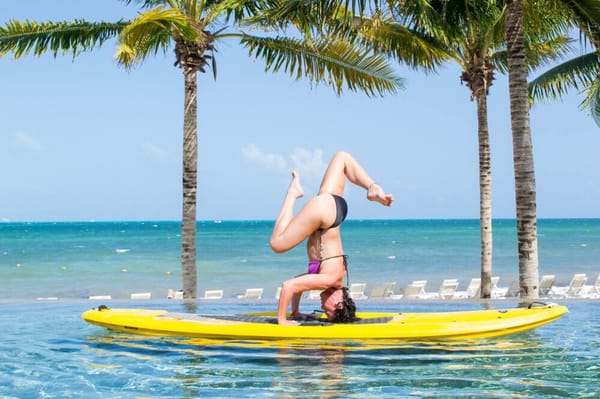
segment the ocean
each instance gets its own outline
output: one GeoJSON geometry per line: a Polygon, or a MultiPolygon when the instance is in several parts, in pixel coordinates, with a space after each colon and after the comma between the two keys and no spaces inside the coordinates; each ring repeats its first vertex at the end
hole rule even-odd
{"type": "MultiPolygon", "coordinates": [[[[176,222],[82,222],[78,223],[0,223],[0,278],[4,283],[0,289],[0,300],[31,299],[39,297],[56,297],[62,299],[80,299],[95,295],[108,295],[116,299],[128,299],[131,293],[150,292],[153,298],[165,298],[169,289],[181,289],[180,242],[180,224],[176,222]]],[[[394,282],[402,288],[414,280],[428,280],[426,290],[435,291],[443,279],[454,278],[460,280],[459,290],[465,288],[470,279],[480,275],[480,247],[479,222],[474,220],[349,220],[342,227],[344,249],[349,258],[349,283],[367,283],[367,290],[377,283],[394,282]]],[[[264,288],[264,296],[274,297],[277,287],[286,279],[306,271],[307,265],[304,245],[284,254],[274,254],[268,246],[273,221],[209,221],[198,223],[197,250],[198,291],[200,297],[204,290],[223,289],[226,297],[234,297],[251,287],[264,288]]],[[[539,274],[555,274],[555,285],[567,285],[574,273],[587,273],[591,281],[600,271],[600,219],[553,219],[538,221],[539,274]]],[[[499,286],[508,286],[518,275],[517,239],[515,220],[498,220],[493,223],[493,275],[500,277],[499,286]]]]}
{"type": "MultiPolygon", "coordinates": [[[[180,255],[180,224],[176,222],[0,223],[0,398],[297,398],[479,397],[574,398],[600,397],[600,300],[559,300],[569,308],[569,313],[551,324],[511,336],[464,342],[338,345],[334,342],[316,346],[219,342],[173,338],[153,338],[109,331],[83,322],[80,313],[103,303],[113,307],[142,307],[211,314],[275,310],[275,291],[282,281],[307,269],[304,247],[282,254],[274,254],[267,245],[273,221],[207,221],[198,223],[198,276],[199,294],[208,289],[224,289],[223,301],[197,301],[194,306],[166,298],[167,290],[181,288],[180,255]],[[264,288],[263,300],[237,301],[236,295],[254,286],[264,288]],[[151,292],[151,300],[129,300],[130,293],[151,292]],[[110,295],[112,299],[104,302],[88,300],[89,295],[110,295]]],[[[349,281],[366,283],[368,287],[393,280],[401,288],[416,279],[427,279],[427,291],[436,291],[442,279],[457,278],[463,290],[472,277],[479,277],[479,222],[475,220],[349,220],[341,227],[345,251],[349,256],[349,281]]],[[[538,221],[540,274],[556,274],[556,285],[567,285],[574,273],[586,273],[591,285],[600,271],[600,219],[554,219],[538,221]]],[[[494,275],[500,277],[499,286],[507,286],[519,275],[515,220],[496,220],[494,224],[494,275]]],[[[421,311],[477,309],[486,306],[515,306],[514,302],[442,301],[358,300],[359,311],[421,311]]],[[[319,304],[307,301],[302,309],[308,312],[319,304]]]]}

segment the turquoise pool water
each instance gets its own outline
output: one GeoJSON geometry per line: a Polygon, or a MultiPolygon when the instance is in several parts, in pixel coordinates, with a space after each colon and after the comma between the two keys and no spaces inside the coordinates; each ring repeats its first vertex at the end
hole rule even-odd
{"type": "MultiPolygon", "coordinates": [[[[162,308],[173,311],[189,311],[180,301],[165,299],[168,288],[180,289],[180,225],[174,222],[88,222],[80,223],[0,223],[0,399],[58,398],[373,398],[600,398],[600,301],[564,300],[571,312],[554,323],[529,332],[497,339],[439,344],[402,343],[305,345],[207,342],[199,340],[149,338],[109,331],[83,322],[81,313],[102,303],[85,300],[89,295],[112,295],[106,306],[162,308]],[[152,301],[125,301],[133,292],[152,292],[152,301]],[[58,301],[35,301],[36,297],[58,297],[58,301]]],[[[393,280],[400,288],[417,279],[428,279],[427,292],[436,291],[443,278],[458,278],[464,291],[470,278],[479,276],[479,228],[477,220],[348,221],[343,224],[344,246],[350,257],[350,281],[367,283],[367,287],[393,280]]],[[[307,261],[302,247],[282,255],[273,254],[268,245],[272,222],[199,222],[198,253],[199,294],[206,289],[225,289],[225,300],[198,303],[199,313],[225,314],[275,310],[275,291],[282,281],[305,270],[307,261]],[[235,295],[250,287],[264,287],[263,300],[250,304],[235,299],[235,295]]],[[[600,271],[600,219],[584,220],[539,220],[540,274],[556,274],[556,285],[567,285],[573,273],[587,273],[591,285],[600,271]]],[[[500,276],[500,286],[507,287],[518,274],[514,221],[496,221],[494,228],[494,275],[500,276]]],[[[359,301],[359,311],[405,311],[463,310],[481,307],[478,303],[384,301],[359,301]]],[[[319,305],[302,302],[302,311],[310,311],[319,305]]],[[[492,306],[515,306],[497,301],[492,306]]]]}
{"type": "MultiPolygon", "coordinates": [[[[325,343],[317,345],[291,345],[274,343],[264,346],[251,342],[224,343],[178,338],[154,338],[114,332],[85,323],[80,316],[82,312],[100,304],[81,300],[50,302],[0,302],[0,397],[5,398],[372,398],[432,397],[491,398],[600,398],[600,321],[598,301],[567,301],[570,312],[558,321],[532,331],[499,338],[454,343],[325,343]]],[[[360,303],[361,310],[396,311],[464,310],[481,307],[476,303],[409,303],[364,301],[360,303]]],[[[275,309],[274,301],[247,302],[199,302],[200,313],[234,313],[275,309]]],[[[174,311],[189,311],[181,302],[163,300],[138,302],[126,301],[109,303],[114,307],[164,308],[174,311]]],[[[510,303],[493,303],[494,307],[515,305],[510,303]]]]}

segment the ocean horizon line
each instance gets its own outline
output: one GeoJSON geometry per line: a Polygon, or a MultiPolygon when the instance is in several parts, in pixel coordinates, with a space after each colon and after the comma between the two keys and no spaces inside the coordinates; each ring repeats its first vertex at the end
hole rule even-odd
{"type": "MultiPolygon", "coordinates": [[[[5,218],[0,220],[0,225],[5,224],[51,224],[84,223],[182,223],[182,220],[168,219],[99,219],[79,220],[75,219],[71,220],[12,220],[5,218]]],[[[446,221],[450,222],[455,221],[479,221],[479,218],[463,218],[458,217],[454,218],[403,218],[399,219],[385,218],[352,218],[346,219],[346,222],[422,222],[432,221],[439,222],[446,221]]],[[[253,222],[274,223],[276,219],[224,219],[217,218],[213,219],[198,219],[196,223],[228,223],[253,222]]],[[[536,221],[550,221],[565,220],[582,221],[589,220],[593,221],[600,220],[600,217],[538,217],[536,221]]],[[[501,218],[493,218],[492,222],[496,222],[516,221],[516,218],[501,218]]]]}

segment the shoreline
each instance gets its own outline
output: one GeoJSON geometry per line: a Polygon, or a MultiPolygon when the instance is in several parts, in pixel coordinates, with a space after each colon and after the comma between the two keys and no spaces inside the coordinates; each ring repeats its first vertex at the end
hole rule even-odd
{"type": "MultiPolygon", "coordinates": [[[[200,303],[217,305],[222,304],[226,305],[237,304],[241,305],[256,304],[270,304],[277,305],[278,301],[275,297],[267,297],[259,299],[240,299],[235,297],[226,297],[219,299],[198,298],[194,299],[160,298],[136,299],[120,297],[113,297],[109,295],[102,295],[101,298],[50,297],[42,297],[0,298],[0,304],[44,303],[48,304],[57,303],[85,303],[91,305],[99,305],[111,303],[152,304],[189,304],[200,303]]],[[[355,299],[356,304],[359,309],[361,304],[391,305],[413,304],[488,304],[511,303],[546,303],[579,302],[600,302],[600,295],[594,296],[587,296],[556,298],[545,296],[523,302],[518,297],[506,298],[491,298],[487,299],[477,298],[451,298],[447,299],[433,298],[369,298],[355,299]]],[[[319,300],[315,299],[303,298],[300,304],[320,304],[319,300]]]]}
{"type": "MultiPolygon", "coordinates": [[[[94,224],[111,223],[158,223],[181,224],[181,220],[165,219],[144,219],[122,220],[107,219],[98,220],[94,219],[86,220],[12,220],[8,218],[4,218],[0,220],[0,226],[11,224],[85,224],[90,223],[94,224]]],[[[441,222],[446,221],[450,222],[457,221],[479,221],[479,218],[470,218],[450,217],[448,218],[404,218],[400,219],[380,218],[347,218],[345,222],[422,222],[432,221],[433,222],[441,222]]],[[[274,223],[275,219],[198,219],[196,223],[207,224],[236,223],[274,223]]],[[[600,217],[538,217],[536,221],[555,221],[562,220],[585,221],[585,220],[596,221],[600,220],[600,217]]],[[[516,221],[516,218],[493,218],[491,223],[496,222],[516,221]]]]}

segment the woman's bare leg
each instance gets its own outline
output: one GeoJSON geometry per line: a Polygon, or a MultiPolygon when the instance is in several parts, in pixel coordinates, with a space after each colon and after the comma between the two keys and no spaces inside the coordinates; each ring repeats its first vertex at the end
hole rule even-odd
{"type": "Polygon", "coordinates": [[[302,294],[303,293],[295,293],[292,297],[291,303],[292,307],[291,315],[294,317],[299,315],[299,306],[302,294]]]}
{"type": "Polygon", "coordinates": [[[304,192],[300,182],[299,176],[296,171],[292,171],[292,179],[289,186],[281,209],[276,221],[273,232],[274,235],[279,234],[285,230],[293,218],[293,213],[296,201],[304,195],[304,192]]]}
{"type": "Polygon", "coordinates": [[[301,198],[305,194],[300,183],[299,175],[296,171],[292,171],[292,179],[285,196],[284,201],[277,218],[275,224],[271,237],[270,244],[272,249],[276,252],[282,252],[286,249],[281,249],[281,245],[276,241],[283,234],[290,224],[294,217],[294,210],[297,199],[301,198]]]}
{"type": "Polygon", "coordinates": [[[346,152],[337,152],[333,157],[329,164],[322,181],[319,193],[330,193],[339,195],[343,194],[345,182],[346,178],[354,184],[367,189],[367,199],[378,202],[388,207],[393,202],[393,196],[384,192],[381,186],[374,181],[352,155],[346,152]]]}
{"type": "Polygon", "coordinates": [[[287,320],[287,309],[289,304],[292,300],[294,293],[292,289],[289,285],[288,281],[284,282],[281,289],[280,294],[278,305],[278,325],[298,325],[299,323],[295,321],[291,320],[287,320]]]}

